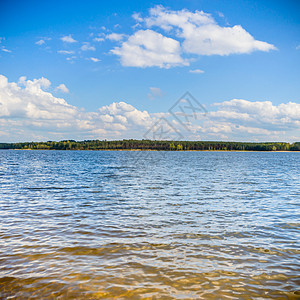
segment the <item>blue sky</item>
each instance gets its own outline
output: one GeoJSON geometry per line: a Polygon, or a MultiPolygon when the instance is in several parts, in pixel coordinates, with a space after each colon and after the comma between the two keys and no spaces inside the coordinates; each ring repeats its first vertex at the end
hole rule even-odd
{"type": "Polygon", "coordinates": [[[0,141],[97,138],[102,139],[143,138],[144,133],[161,117],[166,118],[177,129],[181,131],[185,139],[263,141],[270,140],[293,141],[299,140],[300,112],[300,5],[299,1],[111,1],[4,1],[0,3],[0,97],[0,141]],[[193,120],[189,131],[167,111],[187,90],[208,110],[205,118],[193,120]]]}

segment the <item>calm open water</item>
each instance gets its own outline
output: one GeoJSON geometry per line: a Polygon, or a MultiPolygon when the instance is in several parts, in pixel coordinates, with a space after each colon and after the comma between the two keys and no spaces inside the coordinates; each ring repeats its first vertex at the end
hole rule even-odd
{"type": "Polygon", "coordinates": [[[7,299],[269,299],[300,299],[300,294],[300,166],[300,153],[226,152],[156,152],[108,151],[0,151],[0,299],[7,299]]]}

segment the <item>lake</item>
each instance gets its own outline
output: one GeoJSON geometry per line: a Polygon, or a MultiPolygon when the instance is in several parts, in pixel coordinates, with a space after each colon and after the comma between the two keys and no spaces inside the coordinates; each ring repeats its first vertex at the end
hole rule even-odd
{"type": "Polygon", "coordinates": [[[9,151],[1,150],[0,158],[0,299],[274,299],[300,299],[300,294],[300,166],[300,153],[280,152],[214,152],[100,151],[9,151]]]}

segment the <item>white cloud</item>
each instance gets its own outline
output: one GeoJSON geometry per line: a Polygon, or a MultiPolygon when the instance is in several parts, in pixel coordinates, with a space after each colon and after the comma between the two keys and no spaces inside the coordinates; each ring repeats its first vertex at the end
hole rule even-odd
{"type": "Polygon", "coordinates": [[[81,50],[84,51],[95,51],[96,49],[95,47],[90,45],[88,42],[84,42],[82,46],[81,45],[81,50]]]}
{"type": "Polygon", "coordinates": [[[111,52],[116,55],[120,56],[122,65],[124,66],[141,67],[148,67],[157,66],[161,68],[168,68],[172,66],[177,66],[188,65],[188,62],[180,56],[181,51],[179,42],[171,38],[165,37],[159,33],[151,30],[139,30],[133,35],[128,38],[128,40],[122,43],[121,47],[115,47],[111,52]]]}
{"type": "Polygon", "coordinates": [[[65,84],[59,84],[61,85],[57,86],[55,90],[58,91],[65,93],[69,93],[69,89],[67,88],[65,84]]]}
{"type": "MultiPolygon", "coordinates": [[[[43,136],[43,139],[60,139],[71,138],[78,139],[115,138],[119,136],[126,137],[133,137],[144,132],[146,127],[151,125],[152,121],[150,115],[145,111],[140,111],[131,105],[124,102],[116,102],[100,108],[94,112],[87,112],[67,103],[64,99],[55,97],[50,92],[44,91],[52,85],[49,80],[45,78],[31,80],[27,80],[25,76],[21,77],[18,83],[12,82],[10,84],[5,76],[0,75],[0,133],[7,136],[10,141],[14,141],[38,139],[38,136],[43,136]]],[[[59,85],[60,89],[64,89],[65,85],[59,85]]]]}
{"type": "Polygon", "coordinates": [[[42,37],[41,39],[36,42],[35,43],[35,44],[40,46],[45,44],[47,40],[48,41],[49,41],[53,38],[47,37],[42,37]]]}
{"type": "Polygon", "coordinates": [[[121,41],[125,36],[124,34],[112,33],[107,35],[106,34],[106,38],[112,41],[121,41]]]}
{"type": "Polygon", "coordinates": [[[182,28],[183,27],[190,24],[192,30],[194,25],[198,26],[212,24],[215,22],[214,21],[210,14],[205,13],[202,11],[197,11],[194,13],[184,9],[180,11],[174,11],[165,9],[163,6],[159,5],[150,9],[149,12],[150,16],[144,19],[145,22],[148,27],[157,26],[167,31],[169,31],[176,27],[182,28]]]}
{"type": "Polygon", "coordinates": [[[142,126],[144,128],[151,125],[152,121],[150,116],[148,112],[146,111],[140,111],[131,105],[124,102],[120,102],[116,103],[115,102],[111,104],[100,108],[99,107],[99,111],[101,114],[108,115],[114,118],[114,120],[119,122],[120,123],[124,124],[129,123],[136,125],[142,126]]]}
{"type": "MultiPolygon", "coordinates": [[[[18,141],[44,139],[87,139],[106,138],[111,139],[122,138],[142,138],[144,133],[161,117],[167,118],[178,130],[181,125],[174,121],[171,114],[159,112],[150,114],[146,111],[142,111],[123,101],[117,102],[103,106],[92,112],[87,112],[67,103],[64,99],[56,97],[46,90],[51,88],[51,82],[45,78],[27,80],[25,76],[21,77],[17,83],[11,82],[4,76],[0,75],[0,133],[6,141],[18,141]]],[[[184,139],[199,139],[206,140],[217,139],[243,141],[300,141],[300,104],[293,102],[283,103],[276,105],[269,101],[251,101],[240,99],[232,99],[232,100],[214,104],[215,110],[203,115],[193,122],[191,132],[184,132],[184,139]]],[[[152,87],[151,93],[160,93],[160,89],[152,87]]]]}
{"type": "Polygon", "coordinates": [[[51,84],[49,80],[43,77],[39,79],[28,80],[24,77],[20,77],[19,85],[15,83],[9,83],[5,76],[0,75],[0,116],[3,117],[18,118],[48,119],[59,119],[64,120],[75,114],[76,108],[66,103],[64,99],[56,98],[50,93],[45,91],[45,89],[49,88],[51,84]],[[21,89],[20,85],[24,85],[25,87],[21,89]]]}
{"type": "MultiPolygon", "coordinates": [[[[157,66],[163,68],[168,68],[176,66],[184,66],[189,65],[189,59],[182,56],[185,55],[190,58],[192,54],[201,55],[223,55],[250,53],[254,51],[262,51],[267,52],[277,48],[273,45],[263,41],[257,40],[240,25],[224,27],[218,25],[213,17],[209,14],[202,11],[198,11],[192,12],[186,9],[175,11],[167,9],[160,5],[149,9],[149,16],[143,19],[139,13],[135,13],[131,16],[138,22],[133,28],[140,26],[146,26],[148,30],[140,30],[131,35],[120,47],[116,47],[110,51],[120,57],[123,66],[146,67],[157,66]],[[167,36],[157,32],[157,28],[160,30],[164,30],[167,36]]],[[[123,39],[125,35],[113,33],[105,37],[114,41],[119,41],[123,39]]]]}
{"type": "Polygon", "coordinates": [[[159,97],[162,97],[163,94],[161,89],[156,87],[150,87],[149,90],[150,88],[150,93],[148,94],[148,98],[152,100],[159,97]]]}
{"type": "Polygon", "coordinates": [[[94,62],[99,62],[100,60],[100,59],[92,57],[90,57],[90,60],[94,62]]]}
{"type": "Polygon", "coordinates": [[[193,70],[189,70],[190,73],[201,74],[205,73],[204,72],[203,70],[199,69],[195,69],[193,70]]]}
{"type": "Polygon", "coordinates": [[[58,54],[66,54],[67,55],[76,53],[74,51],[60,50],[56,52],[60,53],[58,54]]]}
{"type": "Polygon", "coordinates": [[[4,52],[11,53],[12,51],[8,49],[7,49],[3,46],[1,50],[4,52]]]}
{"type": "Polygon", "coordinates": [[[214,104],[217,108],[217,111],[210,111],[207,115],[201,128],[200,132],[205,133],[205,137],[210,138],[214,136],[217,137],[223,135],[232,140],[253,141],[257,140],[264,141],[293,141],[291,137],[300,139],[300,104],[292,102],[282,103],[276,106],[270,101],[251,101],[240,99],[232,99],[232,100],[214,104]]]}
{"type": "MultiPolygon", "coordinates": [[[[294,142],[300,140],[300,104],[293,102],[283,103],[276,105],[269,101],[251,101],[240,99],[235,99],[214,104],[215,111],[209,110],[206,114],[200,113],[196,113],[188,106],[182,106],[190,123],[189,127],[190,131],[183,131],[184,139],[220,140],[243,141],[285,141],[294,142]]],[[[175,111],[182,122],[188,122],[183,116],[179,106],[175,111]]],[[[180,124],[172,122],[176,128],[183,128],[180,124]]],[[[164,118],[171,118],[166,113],[164,118]]],[[[155,114],[157,118],[159,114],[155,114]]],[[[151,114],[152,118],[155,115],[151,114]]]]}
{"type": "Polygon", "coordinates": [[[296,50],[300,50],[300,46],[299,44],[296,48],[296,50]]]}
{"type": "Polygon", "coordinates": [[[98,42],[102,42],[106,39],[99,37],[95,37],[93,40],[93,41],[98,42]]]}
{"type": "Polygon", "coordinates": [[[291,125],[298,126],[300,121],[300,104],[292,102],[284,103],[277,106],[273,105],[272,101],[266,101],[262,102],[258,101],[253,102],[251,101],[240,99],[232,99],[234,100],[227,101],[220,103],[214,104],[219,107],[220,107],[217,113],[218,117],[228,118],[232,118],[233,115],[235,119],[246,120],[262,124],[267,124],[272,125],[278,127],[287,125],[291,125]]]}
{"type": "Polygon", "coordinates": [[[44,43],[46,42],[42,39],[38,41],[34,44],[41,45],[46,44],[44,43]]]}
{"type": "Polygon", "coordinates": [[[265,42],[255,40],[254,38],[239,25],[224,28],[217,25],[206,25],[196,29],[191,34],[187,32],[184,33],[185,37],[185,41],[183,43],[183,47],[186,52],[195,54],[204,55],[226,55],[233,54],[250,53],[256,50],[267,51],[277,49],[273,46],[265,42]]]}
{"type": "Polygon", "coordinates": [[[182,45],[185,52],[200,55],[226,55],[238,53],[250,53],[257,50],[262,51],[267,51],[276,49],[275,46],[262,41],[255,40],[248,32],[239,25],[236,25],[232,27],[222,27],[217,24],[211,15],[200,11],[191,12],[185,9],[178,11],[167,10],[162,6],[156,6],[150,10],[150,16],[144,20],[148,27],[157,26],[168,32],[174,30],[177,37],[185,39],[184,40],[182,45]]]}
{"type": "Polygon", "coordinates": [[[60,38],[63,42],[70,43],[74,43],[78,42],[74,39],[73,39],[72,35],[66,35],[68,36],[64,36],[60,38]]]}
{"type": "MultiPolygon", "coordinates": [[[[8,49],[4,46],[1,46],[1,51],[9,53],[13,52],[12,51],[8,49]]],[[[5,39],[4,37],[0,37],[0,42],[1,44],[2,40],[6,40],[5,39]]]]}
{"type": "Polygon", "coordinates": [[[138,22],[142,22],[143,20],[143,18],[142,18],[140,13],[134,13],[132,16],[132,18],[138,22]]]}

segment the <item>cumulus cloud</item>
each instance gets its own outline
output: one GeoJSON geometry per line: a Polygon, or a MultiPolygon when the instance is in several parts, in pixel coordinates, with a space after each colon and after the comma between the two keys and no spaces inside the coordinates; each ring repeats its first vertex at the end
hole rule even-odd
{"type": "Polygon", "coordinates": [[[148,29],[149,30],[139,30],[126,41],[122,43],[121,47],[115,47],[111,52],[116,55],[120,56],[122,66],[143,67],[149,67],[156,66],[162,68],[169,68],[173,66],[188,65],[189,63],[181,57],[181,50],[179,42],[171,38],[166,37],[159,33],[148,29]]]}
{"type": "Polygon", "coordinates": [[[65,84],[59,84],[61,85],[57,86],[55,90],[58,91],[65,93],[69,93],[69,89],[67,88],[65,84]]]}
{"type": "MultiPolygon", "coordinates": [[[[191,131],[184,130],[180,123],[172,118],[171,113],[156,112],[151,114],[144,110],[139,110],[133,106],[123,101],[116,102],[100,107],[97,111],[88,112],[69,104],[65,99],[54,96],[51,92],[51,82],[45,78],[29,80],[23,75],[18,82],[9,82],[5,76],[0,75],[0,133],[3,141],[16,141],[48,139],[94,139],[141,138],[161,117],[168,119],[169,123],[182,133],[183,139],[222,140],[251,141],[300,141],[300,104],[293,102],[283,103],[276,105],[269,101],[250,101],[242,99],[234,99],[217,103],[205,114],[192,121],[191,131]]],[[[151,93],[161,93],[160,89],[152,87],[151,93]]],[[[64,85],[59,85],[60,89],[64,89],[64,85]]]]}
{"type": "Polygon", "coordinates": [[[169,10],[160,5],[150,9],[150,16],[145,19],[145,23],[149,27],[157,26],[168,32],[174,30],[177,37],[185,39],[184,40],[182,45],[185,52],[188,53],[202,55],[226,55],[233,54],[250,53],[257,50],[260,51],[268,51],[276,49],[274,45],[261,41],[257,40],[240,25],[236,25],[232,27],[222,27],[217,24],[211,15],[200,11],[191,12],[185,9],[178,11],[169,10]]]}
{"type": "Polygon", "coordinates": [[[125,36],[125,34],[112,33],[107,35],[106,34],[106,38],[112,41],[121,41],[125,36]]]}
{"type": "Polygon", "coordinates": [[[218,109],[215,111],[210,111],[207,116],[199,131],[205,134],[208,138],[212,136],[234,140],[253,141],[257,140],[264,141],[269,141],[273,140],[282,141],[293,141],[291,137],[300,140],[300,104],[294,102],[282,103],[276,106],[270,101],[250,101],[242,99],[232,99],[232,100],[213,104],[218,109]]]}
{"type": "Polygon", "coordinates": [[[203,70],[199,69],[195,69],[193,70],[189,70],[190,73],[198,74],[202,74],[205,72],[203,70]]]}
{"type": "MultiPolygon", "coordinates": [[[[140,111],[132,106],[123,101],[113,103],[107,106],[103,106],[94,112],[87,112],[67,103],[64,99],[56,97],[46,90],[50,88],[51,82],[45,78],[31,80],[27,80],[25,76],[21,77],[18,83],[13,82],[9,82],[5,76],[0,75],[0,131],[12,141],[25,140],[30,140],[42,136],[46,139],[52,139],[75,138],[79,139],[106,138],[116,138],[122,134],[122,138],[130,133],[144,132],[146,126],[150,126],[151,122],[151,118],[147,111],[140,111]]],[[[66,92],[66,88],[63,84],[58,87],[66,92]]]]}
{"type": "Polygon", "coordinates": [[[150,126],[151,124],[151,119],[149,113],[146,111],[140,111],[135,108],[131,105],[124,102],[115,103],[115,102],[107,106],[103,106],[102,108],[99,108],[99,112],[104,115],[113,117],[113,119],[118,121],[121,123],[125,124],[129,122],[133,123],[134,124],[143,126],[147,125],[150,126]]]}
{"type": "Polygon", "coordinates": [[[277,106],[273,105],[272,101],[258,101],[252,102],[247,100],[239,99],[232,99],[234,100],[227,101],[220,103],[214,104],[220,108],[213,116],[221,117],[225,119],[228,118],[242,120],[264,124],[272,125],[272,127],[285,127],[286,125],[298,127],[300,124],[300,104],[292,102],[284,103],[277,106]]]}
{"type": "MultiPolygon", "coordinates": [[[[146,27],[146,30],[140,30],[134,33],[119,47],[115,47],[111,52],[121,57],[121,65],[136,67],[150,67],[157,66],[163,68],[168,68],[178,66],[187,66],[191,60],[191,55],[219,55],[223,56],[233,54],[241,54],[250,53],[254,51],[262,51],[266,52],[277,49],[274,45],[263,41],[257,40],[240,25],[223,27],[217,24],[212,15],[201,11],[197,11],[193,12],[185,9],[175,11],[167,9],[161,5],[157,5],[149,10],[149,15],[143,19],[140,13],[134,13],[132,16],[137,23],[133,28],[140,26],[146,27]],[[164,35],[160,32],[164,30],[164,35]]],[[[114,41],[119,41],[123,39],[125,35],[113,33],[105,37],[114,41]]]]}
{"type": "Polygon", "coordinates": [[[60,38],[63,42],[68,43],[74,43],[78,42],[74,39],[73,39],[72,35],[66,35],[68,36],[64,36],[60,38]]]}
{"type": "Polygon", "coordinates": [[[149,17],[143,19],[148,27],[156,26],[160,27],[166,31],[171,31],[175,27],[182,28],[190,24],[192,30],[196,26],[206,25],[215,23],[213,19],[210,14],[205,13],[202,11],[195,11],[195,13],[189,11],[185,9],[179,11],[175,11],[169,10],[165,8],[161,5],[157,5],[149,10],[149,17]]]}
{"type": "Polygon", "coordinates": [[[88,42],[84,42],[82,46],[81,45],[81,50],[84,51],[95,51],[96,49],[95,47],[90,45],[88,42]]]}
{"type": "Polygon", "coordinates": [[[168,118],[177,129],[182,130],[183,139],[198,140],[215,140],[248,141],[283,141],[294,142],[300,140],[300,104],[293,102],[283,103],[276,105],[269,101],[250,101],[242,99],[232,99],[232,100],[214,104],[213,106],[207,109],[208,113],[197,112],[197,107],[191,107],[193,103],[176,107],[171,111],[175,114],[180,122],[174,121],[174,116],[170,118],[170,114],[164,114],[163,117],[168,118]],[[182,125],[189,123],[185,130],[182,125]]]}
{"type": "Polygon", "coordinates": [[[0,117],[39,119],[40,120],[59,119],[61,120],[70,118],[76,111],[75,107],[67,104],[65,100],[60,98],[56,98],[50,93],[45,91],[45,89],[49,88],[51,84],[49,80],[43,77],[39,79],[28,80],[24,77],[20,78],[19,84],[12,82],[10,84],[5,76],[0,75],[0,117]],[[23,84],[24,88],[21,87],[23,84]]]}

